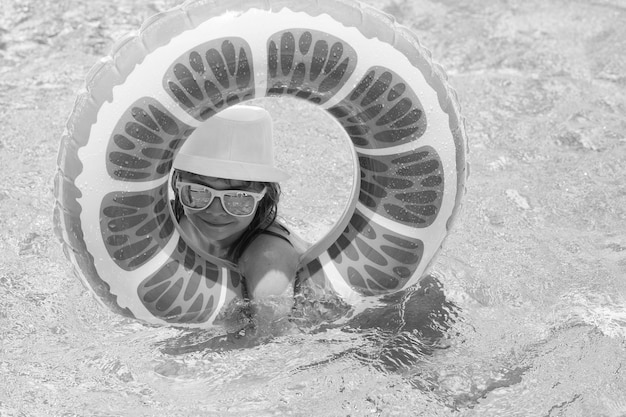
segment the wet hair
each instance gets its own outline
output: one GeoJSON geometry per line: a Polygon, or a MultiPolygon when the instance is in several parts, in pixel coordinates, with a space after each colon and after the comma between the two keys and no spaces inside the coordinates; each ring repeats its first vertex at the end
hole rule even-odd
{"type": "MultiPolygon", "coordinates": [[[[240,257],[251,242],[260,234],[274,223],[276,219],[278,206],[281,190],[278,183],[270,182],[258,182],[266,187],[266,193],[259,203],[256,209],[253,220],[236,243],[229,248],[228,254],[229,258],[236,262],[240,257]]],[[[173,206],[174,214],[178,223],[184,214],[184,208],[180,201],[176,187],[176,183],[181,172],[187,172],[185,171],[175,170],[172,177],[171,185],[175,195],[173,206]]]]}

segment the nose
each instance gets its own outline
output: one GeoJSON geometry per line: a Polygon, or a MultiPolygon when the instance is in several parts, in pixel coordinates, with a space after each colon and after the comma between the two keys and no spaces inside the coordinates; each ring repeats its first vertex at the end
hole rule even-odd
{"type": "Polygon", "coordinates": [[[214,198],[210,205],[205,210],[205,212],[218,215],[224,215],[228,214],[224,209],[222,205],[222,202],[220,198],[214,198]]]}

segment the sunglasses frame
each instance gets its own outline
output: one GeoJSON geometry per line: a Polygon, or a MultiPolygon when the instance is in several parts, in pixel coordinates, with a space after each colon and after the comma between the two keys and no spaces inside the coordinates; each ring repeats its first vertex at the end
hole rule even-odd
{"type": "Polygon", "coordinates": [[[198,211],[206,210],[213,202],[218,197],[224,211],[230,215],[237,217],[247,217],[253,215],[255,212],[259,202],[265,195],[267,191],[267,187],[265,185],[260,192],[232,189],[218,190],[206,185],[188,181],[178,180],[176,183],[176,188],[178,192],[180,201],[183,206],[191,210],[198,211]],[[201,187],[207,189],[211,192],[211,198],[206,206],[199,208],[191,207],[185,204],[183,200],[180,196],[182,187],[191,186],[201,187]],[[246,215],[242,214],[234,214],[227,209],[224,203],[223,197],[229,195],[236,194],[234,195],[243,194],[253,197],[254,201],[254,206],[252,212],[246,215]]]}

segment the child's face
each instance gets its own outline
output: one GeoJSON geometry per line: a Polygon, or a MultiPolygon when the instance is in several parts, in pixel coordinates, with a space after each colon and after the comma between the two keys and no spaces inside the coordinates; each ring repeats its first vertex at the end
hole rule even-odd
{"type": "MultiPolygon", "coordinates": [[[[230,246],[240,237],[253,220],[256,209],[248,216],[234,216],[225,211],[220,198],[214,198],[208,207],[202,210],[194,210],[183,206],[185,215],[194,228],[211,243],[219,243],[223,246],[230,246]]],[[[263,184],[247,181],[233,180],[202,176],[189,173],[181,172],[178,181],[190,182],[207,186],[219,190],[237,190],[257,192],[263,190],[263,184]]]]}

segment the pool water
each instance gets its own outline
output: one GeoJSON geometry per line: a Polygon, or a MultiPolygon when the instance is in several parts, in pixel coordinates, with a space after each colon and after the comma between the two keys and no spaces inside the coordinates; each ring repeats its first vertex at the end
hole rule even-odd
{"type": "MultiPolygon", "coordinates": [[[[194,331],[149,326],[117,316],[101,307],[76,279],[51,229],[52,183],[60,134],[76,93],[89,67],[108,50],[112,41],[175,2],[127,0],[61,1],[7,0],[0,4],[0,168],[3,180],[0,187],[0,414],[4,416],[530,416],[626,416],[626,76],[626,5],[620,0],[579,0],[369,1],[416,31],[446,69],[462,103],[470,139],[472,171],[463,210],[430,275],[416,287],[379,301],[358,315],[351,315],[338,299],[316,304],[300,301],[291,317],[263,321],[269,309],[291,311],[291,303],[261,305],[255,329],[244,334],[220,330],[194,331]]],[[[285,139],[299,126],[298,139],[277,157],[298,173],[285,187],[281,215],[295,230],[310,240],[320,239],[341,213],[350,184],[350,156],[336,136],[316,129],[328,119],[313,112],[311,121],[297,119],[307,114],[299,106],[268,103],[280,118],[278,135],[285,139]],[[311,162],[327,164],[312,177],[311,162]]]]}

